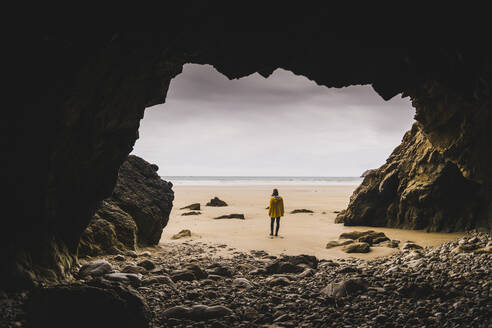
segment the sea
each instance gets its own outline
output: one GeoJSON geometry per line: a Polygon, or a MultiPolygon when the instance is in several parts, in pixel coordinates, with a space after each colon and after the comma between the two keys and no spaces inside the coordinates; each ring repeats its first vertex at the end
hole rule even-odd
{"type": "Polygon", "coordinates": [[[171,181],[175,186],[208,186],[206,185],[214,186],[223,185],[223,186],[246,185],[326,185],[341,186],[346,185],[348,186],[361,184],[363,178],[359,177],[311,177],[279,176],[161,176],[161,178],[167,181],[171,181]]]}

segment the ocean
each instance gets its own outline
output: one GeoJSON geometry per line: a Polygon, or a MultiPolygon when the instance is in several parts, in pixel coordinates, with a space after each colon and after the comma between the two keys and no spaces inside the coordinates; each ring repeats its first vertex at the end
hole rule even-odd
{"type": "Polygon", "coordinates": [[[314,185],[358,185],[362,182],[363,178],[359,177],[281,177],[277,176],[273,177],[265,176],[161,176],[161,178],[167,181],[171,181],[174,185],[179,186],[181,185],[186,186],[206,186],[208,185],[213,186],[222,185],[226,186],[233,185],[314,185]]]}

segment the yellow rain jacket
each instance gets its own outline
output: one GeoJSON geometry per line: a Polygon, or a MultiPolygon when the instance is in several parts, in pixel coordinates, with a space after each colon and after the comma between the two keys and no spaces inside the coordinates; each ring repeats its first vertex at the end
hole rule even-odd
{"type": "Polygon", "coordinates": [[[279,196],[273,196],[270,198],[269,213],[270,218],[275,218],[280,217],[284,215],[284,209],[283,198],[279,196]]]}

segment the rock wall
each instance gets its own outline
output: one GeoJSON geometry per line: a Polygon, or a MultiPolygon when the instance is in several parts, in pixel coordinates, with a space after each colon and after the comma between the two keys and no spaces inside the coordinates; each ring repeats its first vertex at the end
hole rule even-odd
{"type": "Polygon", "coordinates": [[[457,165],[450,161],[445,159],[424,134],[420,123],[415,123],[410,131],[405,134],[401,144],[395,149],[382,167],[367,173],[361,185],[354,191],[347,209],[342,211],[336,218],[336,222],[351,225],[385,226],[412,229],[425,229],[429,231],[461,231],[474,228],[479,225],[482,214],[484,203],[482,185],[464,177],[457,165]]]}
{"type": "Polygon", "coordinates": [[[161,179],[156,172],[158,168],[155,164],[151,164],[136,156],[130,155],[120,168],[116,185],[112,196],[102,202],[88,226],[82,235],[78,251],[79,256],[107,254],[116,254],[128,250],[135,250],[137,246],[147,246],[156,245],[159,241],[163,230],[168,222],[174,196],[172,189],[172,184],[161,179]]]}
{"type": "MultiPolygon", "coordinates": [[[[247,3],[224,4],[203,2],[193,2],[185,5],[176,4],[164,11],[158,30],[137,33],[96,31],[43,33],[37,29],[15,30],[5,43],[8,67],[4,75],[8,81],[9,95],[16,102],[4,117],[3,180],[8,189],[0,232],[0,286],[25,286],[37,281],[62,279],[69,274],[74,264],[81,235],[88,225],[98,204],[112,194],[119,168],[131,152],[145,108],[164,101],[171,79],[181,72],[183,63],[211,64],[229,78],[239,78],[257,72],[267,78],[277,67],[289,70],[328,87],[369,84],[386,100],[402,92],[412,97],[417,110],[417,119],[429,141],[447,161],[454,163],[466,178],[480,184],[488,205],[488,221],[492,216],[492,172],[490,125],[491,125],[492,47],[488,44],[488,17],[474,20],[473,24],[456,24],[457,18],[440,13],[437,27],[435,16],[427,9],[404,17],[400,10],[391,14],[373,8],[349,8],[350,16],[331,5],[263,5],[261,11],[247,3]]],[[[151,236],[157,237],[153,231],[145,231],[151,236]]],[[[129,208],[120,208],[129,214],[129,208]]]]}

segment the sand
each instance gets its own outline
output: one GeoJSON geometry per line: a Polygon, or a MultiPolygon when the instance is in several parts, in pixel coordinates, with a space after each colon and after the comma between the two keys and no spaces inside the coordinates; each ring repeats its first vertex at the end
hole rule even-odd
{"type": "Polygon", "coordinates": [[[423,231],[367,227],[345,227],[341,224],[334,224],[336,212],[345,208],[353,191],[358,186],[280,186],[279,190],[284,199],[286,214],[282,219],[278,237],[270,237],[270,221],[266,209],[273,186],[256,186],[174,186],[175,199],[169,222],[162,235],[161,244],[184,243],[194,243],[199,242],[211,245],[227,245],[229,251],[236,250],[240,251],[263,250],[273,255],[288,255],[307,254],[314,255],[321,259],[327,259],[355,257],[368,259],[391,254],[395,249],[374,246],[369,254],[346,254],[338,247],[330,249],[325,248],[327,241],[336,240],[341,233],[356,230],[371,230],[382,231],[390,238],[404,242],[410,240],[422,246],[436,246],[446,241],[453,240],[463,235],[459,233],[427,233],[423,231]],[[201,203],[201,216],[181,216],[181,214],[190,210],[179,210],[183,207],[196,202],[201,203]],[[228,203],[228,207],[209,207],[204,205],[215,195],[228,203]],[[170,239],[173,234],[177,233],[183,229],[190,229],[193,237],[175,240],[170,239]],[[245,220],[234,219],[214,220],[214,217],[233,213],[245,214],[245,220]],[[303,208],[313,210],[314,214],[288,214],[291,210],[303,208]]]}

